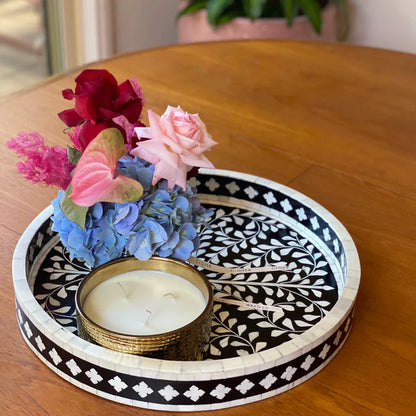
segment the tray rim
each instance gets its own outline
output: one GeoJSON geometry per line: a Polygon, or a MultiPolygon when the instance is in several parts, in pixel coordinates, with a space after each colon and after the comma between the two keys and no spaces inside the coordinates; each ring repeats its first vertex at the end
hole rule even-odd
{"type": "Polygon", "coordinates": [[[245,356],[228,358],[210,361],[169,361],[130,355],[109,350],[89,343],[67,331],[51,318],[38,304],[29,287],[26,272],[26,255],[29,244],[41,224],[51,216],[53,210],[51,205],[44,209],[30,224],[21,237],[16,247],[13,258],[13,276],[16,298],[22,309],[31,318],[34,325],[41,329],[44,334],[54,340],[58,345],[79,357],[87,357],[93,363],[118,369],[129,374],[166,380],[206,380],[214,378],[226,378],[238,375],[252,373],[287,362],[317,346],[334,333],[347,317],[354,305],[360,281],[360,266],[358,254],[354,242],[345,227],[332,213],[310,198],[296,190],[268,179],[236,171],[201,169],[201,173],[244,180],[265,186],[294,198],[321,216],[329,225],[343,244],[346,260],[346,273],[345,284],[337,302],[328,314],[317,324],[297,337],[278,346],[245,356]]]}

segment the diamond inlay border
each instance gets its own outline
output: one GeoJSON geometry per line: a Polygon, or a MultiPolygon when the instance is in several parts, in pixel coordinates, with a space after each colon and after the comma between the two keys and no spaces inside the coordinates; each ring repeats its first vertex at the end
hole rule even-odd
{"type": "Polygon", "coordinates": [[[176,406],[220,404],[225,401],[230,402],[264,394],[271,391],[291,386],[298,380],[314,372],[325,363],[329,361],[346,339],[351,328],[350,323],[353,311],[334,334],[311,350],[297,357],[290,361],[265,370],[241,376],[197,381],[162,380],[135,376],[92,364],[88,361],[75,355],[56,344],[39,330],[17,304],[17,311],[22,316],[21,331],[27,342],[36,353],[53,368],[63,373],[69,381],[78,383],[100,392],[131,400],[145,400],[149,403],[158,404],[167,404],[176,406]],[[26,329],[28,327],[33,335],[29,339],[26,329]],[[39,339],[44,347],[39,349],[39,339]]]}

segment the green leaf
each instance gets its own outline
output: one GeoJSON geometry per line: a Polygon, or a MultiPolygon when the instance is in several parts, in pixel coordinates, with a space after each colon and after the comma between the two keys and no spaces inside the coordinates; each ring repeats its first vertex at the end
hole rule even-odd
{"type": "Polygon", "coordinates": [[[262,15],[263,10],[267,0],[243,0],[243,7],[246,14],[252,20],[254,20],[258,18],[262,15]]]}
{"type": "Polygon", "coordinates": [[[321,6],[317,0],[298,0],[300,8],[303,12],[308,18],[314,29],[317,33],[321,33],[321,6]]]}
{"type": "Polygon", "coordinates": [[[283,6],[287,24],[290,27],[292,25],[294,16],[297,14],[296,11],[298,4],[297,0],[283,0],[283,6]]]}
{"type": "Polygon", "coordinates": [[[209,0],[194,0],[189,3],[183,10],[178,13],[178,18],[184,15],[195,13],[195,12],[200,10],[206,8],[207,2],[209,0]]]}
{"type": "Polygon", "coordinates": [[[207,4],[206,6],[208,18],[209,23],[214,26],[218,26],[218,21],[228,7],[233,4],[233,0],[207,0],[207,4]]]}
{"type": "Polygon", "coordinates": [[[76,166],[82,154],[82,152],[70,146],[67,146],[67,153],[68,159],[72,164],[76,166]]]}
{"type": "Polygon", "coordinates": [[[241,16],[242,15],[238,12],[229,12],[231,13],[224,14],[219,18],[217,22],[217,26],[219,26],[228,22],[232,20],[237,17],[241,16]]]}
{"type": "Polygon", "coordinates": [[[83,229],[85,229],[86,216],[88,211],[88,207],[81,207],[74,203],[70,196],[72,192],[71,183],[67,188],[60,202],[60,206],[64,214],[68,219],[77,224],[83,229]]]}

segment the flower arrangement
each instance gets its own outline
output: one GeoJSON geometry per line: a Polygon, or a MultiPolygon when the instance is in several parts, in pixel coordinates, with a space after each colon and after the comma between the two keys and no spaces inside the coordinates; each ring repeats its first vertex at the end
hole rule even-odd
{"type": "Polygon", "coordinates": [[[114,259],[127,255],[132,255],[141,260],[147,260],[153,255],[186,260],[199,245],[197,230],[198,226],[207,222],[212,215],[212,211],[201,206],[195,190],[186,183],[187,179],[196,174],[199,167],[213,168],[212,164],[203,153],[215,144],[198,115],[186,113],[179,107],[168,106],[164,114],[159,115],[148,109],[149,127],[142,124],[143,97],[140,87],[134,78],[118,84],[114,76],[105,70],[88,69],[82,72],[76,79],[75,92],[68,88],[61,93],[65,99],[74,101],[74,107],[59,113],[59,117],[66,125],[72,145],[67,148],[47,146],[45,139],[36,133],[22,133],[8,142],[8,147],[27,160],[17,164],[18,170],[34,183],[42,183],[59,187],[57,198],[52,202],[54,213],[52,217],[54,231],[58,232],[61,240],[72,258],[77,258],[92,268],[114,259]]]}

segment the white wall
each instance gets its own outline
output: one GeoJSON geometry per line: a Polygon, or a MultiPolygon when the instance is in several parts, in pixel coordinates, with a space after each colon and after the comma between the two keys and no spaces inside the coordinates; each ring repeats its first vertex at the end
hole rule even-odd
{"type": "Polygon", "coordinates": [[[114,6],[112,0],[76,0],[78,1],[65,2],[73,7],[76,3],[82,14],[82,22],[84,35],[82,45],[84,61],[87,63],[108,57],[114,54],[114,29],[113,18],[114,6]]]}
{"type": "Polygon", "coordinates": [[[351,27],[348,42],[360,45],[370,46],[396,50],[405,52],[416,53],[416,0],[350,0],[350,7],[351,27]]]}
{"type": "Polygon", "coordinates": [[[178,10],[178,0],[114,0],[114,6],[115,40],[115,54],[173,44],[177,43],[176,17],[178,10]]]}

